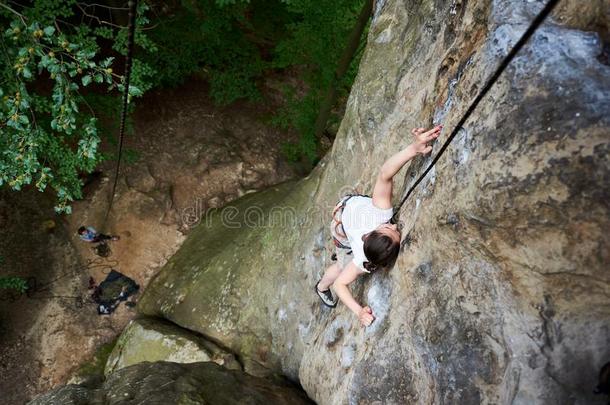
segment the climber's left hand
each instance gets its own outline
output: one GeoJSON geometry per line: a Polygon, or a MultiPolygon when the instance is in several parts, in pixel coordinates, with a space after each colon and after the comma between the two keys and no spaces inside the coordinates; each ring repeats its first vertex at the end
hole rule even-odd
{"type": "Polygon", "coordinates": [[[358,315],[360,321],[363,327],[364,326],[370,326],[375,319],[375,315],[374,317],[371,307],[365,306],[360,311],[358,315]]]}

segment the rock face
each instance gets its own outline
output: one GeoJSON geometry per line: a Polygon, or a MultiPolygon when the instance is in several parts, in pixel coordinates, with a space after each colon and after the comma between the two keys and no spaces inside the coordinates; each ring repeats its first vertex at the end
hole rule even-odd
{"type": "MultiPolygon", "coordinates": [[[[599,368],[610,359],[610,313],[608,156],[610,115],[610,68],[607,64],[607,17],[597,15],[603,7],[578,7],[570,1],[539,29],[486,97],[449,148],[400,213],[405,241],[399,260],[392,270],[362,278],[351,288],[357,300],[369,304],[378,319],[365,330],[343,304],[332,310],[321,307],[312,287],[330,262],[330,236],[327,231],[332,206],[348,188],[370,193],[378,169],[385,159],[409,143],[409,129],[442,122],[447,130],[452,129],[491,72],[542,7],[542,1],[489,0],[379,0],[376,6],[365,53],[334,148],[308,178],[246,197],[204,219],[146,289],[138,307],[142,313],[162,317],[221,343],[239,355],[248,373],[280,372],[300,382],[310,397],[320,404],[490,403],[541,404],[605,403],[592,395],[599,368]]],[[[430,157],[417,159],[395,181],[396,200],[430,161],[430,157]]],[[[438,153],[442,136],[431,154],[438,153]]]]}
{"type": "Polygon", "coordinates": [[[86,385],[68,385],[52,391],[31,401],[30,405],[107,405],[130,404],[233,404],[266,405],[270,404],[287,405],[302,405],[311,403],[298,389],[280,382],[250,376],[240,371],[228,370],[212,362],[181,364],[166,362],[149,363],[145,362],[112,373],[104,383],[94,383],[86,385]]]}
{"type": "Polygon", "coordinates": [[[116,371],[131,365],[144,362],[166,361],[180,363],[191,363],[213,361],[230,369],[242,369],[232,354],[224,351],[216,345],[184,331],[170,324],[148,319],[137,319],[130,322],[121,335],[107,361],[104,374],[108,375],[116,371]]]}

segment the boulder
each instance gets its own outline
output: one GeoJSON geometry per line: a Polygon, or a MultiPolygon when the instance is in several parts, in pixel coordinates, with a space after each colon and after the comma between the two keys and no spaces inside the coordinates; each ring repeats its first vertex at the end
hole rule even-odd
{"type": "Polygon", "coordinates": [[[213,343],[206,341],[199,336],[163,321],[151,319],[141,318],[130,322],[121,335],[108,358],[103,374],[108,375],[116,371],[134,364],[145,362],[166,361],[180,363],[191,363],[209,361],[213,361],[230,369],[242,369],[232,354],[225,351],[213,343]]]}
{"type": "Polygon", "coordinates": [[[268,380],[248,375],[240,371],[227,369],[211,362],[183,364],[167,362],[143,362],[111,373],[104,382],[96,382],[85,385],[69,385],[58,388],[31,401],[29,405],[108,405],[131,404],[232,404],[265,405],[303,405],[312,403],[300,389],[279,380],[268,380]]]}

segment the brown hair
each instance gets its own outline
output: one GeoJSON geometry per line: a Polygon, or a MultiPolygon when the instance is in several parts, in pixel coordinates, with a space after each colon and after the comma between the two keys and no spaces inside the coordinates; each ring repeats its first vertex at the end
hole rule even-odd
{"type": "Polygon", "coordinates": [[[396,260],[398,256],[400,248],[400,243],[395,241],[390,237],[375,230],[375,231],[370,232],[364,241],[364,252],[368,261],[362,263],[367,271],[372,272],[380,268],[390,268],[396,260]]]}

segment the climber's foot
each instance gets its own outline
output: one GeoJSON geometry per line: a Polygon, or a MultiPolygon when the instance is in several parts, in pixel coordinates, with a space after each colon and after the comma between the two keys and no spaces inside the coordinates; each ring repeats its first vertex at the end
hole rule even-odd
{"type": "Polygon", "coordinates": [[[328,289],[324,291],[320,291],[318,288],[319,281],[317,282],[315,286],[315,290],[317,294],[325,306],[332,308],[336,307],[337,302],[334,298],[330,290],[331,289],[328,289]]]}

